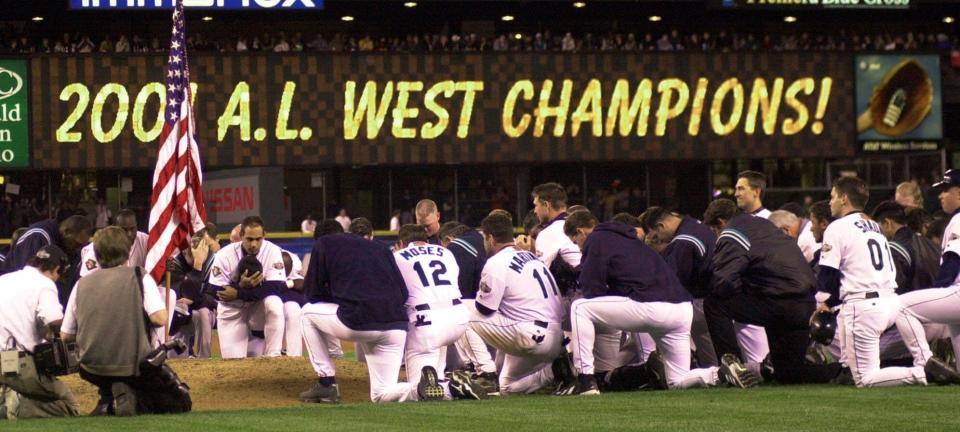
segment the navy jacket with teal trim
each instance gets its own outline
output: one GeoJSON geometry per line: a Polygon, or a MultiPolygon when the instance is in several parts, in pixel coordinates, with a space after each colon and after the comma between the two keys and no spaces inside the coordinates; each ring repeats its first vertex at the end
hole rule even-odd
{"type": "Polygon", "coordinates": [[[712,263],[713,274],[712,293],[717,296],[726,297],[741,294],[778,298],[802,298],[812,300],[817,288],[817,282],[811,269],[795,240],[788,236],[766,219],[741,213],[731,218],[727,226],[719,235],[712,263]]]}

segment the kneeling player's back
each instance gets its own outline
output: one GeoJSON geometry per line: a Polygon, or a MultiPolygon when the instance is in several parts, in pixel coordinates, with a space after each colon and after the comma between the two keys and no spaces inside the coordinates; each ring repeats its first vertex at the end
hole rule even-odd
{"type": "Polygon", "coordinates": [[[498,251],[488,259],[482,271],[480,291],[477,296],[478,303],[492,310],[497,310],[506,317],[518,321],[531,321],[560,322],[562,318],[562,311],[559,299],[559,291],[552,275],[544,264],[531,253],[511,246],[498,251]]]}
{"type": "Polygon", "coordinates": [[[888,290],[892,291],[896,289],[896,270],[887,241],[876,222],[868,218],[862,213],[858,212],[846,216],[831,223],[825,231],[823,245],[821,250],[820,265],[837,269],[842,273],[841,288],[841,297],[846,294],[874,291],[888,290]]]}
{"type": "Polygon", "coordinates": [[[405,282],[409,295],[407,305],[412,306],[459,299],[461,295],[458,284],[459,274],[459,267],[455,258],[449,250],[441,246],[428,244],[415,244],[393,253],[394,257],[405,282]]]}

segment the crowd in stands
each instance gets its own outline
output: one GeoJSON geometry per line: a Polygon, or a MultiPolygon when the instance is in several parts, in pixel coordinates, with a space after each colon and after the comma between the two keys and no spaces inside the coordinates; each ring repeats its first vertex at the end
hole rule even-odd
{"type": "MultiPolygon", "coordinates": [[[[531,33],[508,33],[492,36],[473,34],[438,34],[434,33],[374,36],[369,34],[323,33],[305,35],[301,32],[277,32],[226,37],[208,37],[199,32],[190,33],[187,46],[194,51],[235,52],[484,52],[585,52],[608,51],[645,52],[694,51],[717,52],[770,51],[900,51],[921,50],[948,53],[960,49],[958,34],[929,31],[897,33],[853,34],[842,29],[834,34],[813,33],[804,31],[780,34],[727,31],[712,32],[706,31],[684,32],[676,29],[662,32],[612,32],[601,34],[546,31],[531,33]]],[[[112,35],[94,36],[78,33],[64,33],[60,35],[8,35],[0,47],[0,52],[7,54],[60,53],[133,53],[164,52],[169,49],[163,35],[112,35]]]]}

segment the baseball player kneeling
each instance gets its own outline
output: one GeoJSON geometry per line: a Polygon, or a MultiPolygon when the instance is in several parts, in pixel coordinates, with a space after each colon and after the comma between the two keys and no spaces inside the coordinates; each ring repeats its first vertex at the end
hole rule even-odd
{"type": "Polygon", "coordinates": [[[263,355],[273,357],[281,355],[284,324],[283,302],[278,295],[286,288],[286,276],[280,247],[264,239],[265,231],[262,219],[256,215],[243,219],[240,232],[241,241],[222,248],[216,255],[208,282],[218,291],[219,304],[217,313],[218,333],[221,354],[224,359],[246,357],[251,330],[263,329],[266,340],[263,355]],[[245,256],[254,256],[262,268],[262,272],[240,271],[240,264],[245,256]]]}
{"type": "MultiPolygon", "coordinates": [[[[904,324],[897,320],[901,304],[896,293],[896,272],[888,243],[877,223],[861,212],[870,196],[865,182],[857,177],[842,177],[835,182],[831,191],[830,204],[832,215],[839,218],[829,225],[824,233],[820,259],[819,290],[831,295],[817,310],[823,310],[840,305],[839,321],[841,348],[857,387],[892,386],[910,384],[927,384],[928,380],[939,379],[939,374],[929,374],[929,369],[938,365],[934,362],[926,362],[928,373],[923,366],[880,368],[879,342],[881,334],[896,322],[901,333],[911,329],[899,327],[904,324]]],[[[917,340],[904,339],[912,352],[918,352],[917,340]]]]}
{"type": "Polygon", "coordinates": [[[353,341],[364,352],[369,372],[371,401],[376,402],[401,402],[411,400],[442,400],[446,392],[441,384],[435,367],[430,365],[421,366],[419,382],[398,382],[398,376],[403,358],[408,326],[408,317],[405,306],[408,296],[406,285],[391,251],[379,242],[351,233],[338,233],[319,236],[311,252],[304,284],[304,294],[308,303],[302,308],[302,326],[311,364],[318,377],[314,385],[299,395],[304,402],[337,403],[341,395],[336,379],[336,367],[330,356],[327,343],[332,337],[353,341]]]}
{"type": "MultiPolygon", "coordinates": [[[[441,373],[446,367],[446,347],[455,343],[466,332],[469,312],[462,300],[458,285],[459,267],[452,253],[442,246],[429,244],[427,230],[423,225],[404,225],[399,229],[397,250],[393,255],[406,285],[409,296],[406,302],[406,308],[409,319],[406,343],[406,366],[408,382],[420,382],[422,369],[428,365],[441,373]]],[[[450,375],[449,388],[452,398],[481,399],[486,397],[486,392],[473,384],[468,373],[456,372],[450,375]]]]}
{"type": "Polygon", "coordinates": [[[599,224],[594,216],[587,211],[579,211],[568,215],[564,227],[565,234],[581,247],[583,255],[579,280],[583,298],[573,302],[571,309],[573,363],[579,372],[577,388],[571,391],[584,395],[600,394],[594,372],[594,343],[597,334],[623,331],[649,333],[656,342],[659,354],[653,354],[647,362],[648,372],[672,389],[711,386],[724,382],[746,388],[757,384],[758,379],[734,359],[726,358],[722,366],[690,370],[690,330],[693,317],[692,298],[677,278],[674,272],[658,254],[637,237],[634,227],[617,222],[599,224]]]}
{"type": "Polygon", "coordinates": [[[499,378],[500,394],[517,393],[532,393],[554,383],[567,384],[574,380],[563,345],[563,334],[561,324],[563,313],[556,284],[547,267],[534,254],[515,247],[511,217],[501,214],[490,214],[481,223],[488,258],[481,273],[481,285],[469,325],[485,342],[503,353],[504,359],[499,378]]]}

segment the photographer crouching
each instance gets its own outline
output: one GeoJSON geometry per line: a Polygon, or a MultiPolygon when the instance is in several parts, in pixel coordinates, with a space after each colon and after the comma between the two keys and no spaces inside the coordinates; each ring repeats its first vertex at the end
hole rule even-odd
{"type": "Polygon", "coordinates": [[[78,412],[78,405],[73,395],[64,383],[56,379],[34,355],[36,350],[44,345],[43,339],[53,340],[59,330],[63,316],[55,283],[69,266],[68,257],[58,246],[44,246],[30,257],[23,269],[0,277],[0,360],[2,365],[0,377],[0,419],[76,416],[78,412]]]}
{"type": "Polygon", "coordinates": [[[107,227],[97,232],[93,240],[95,255],[102,269],[80,279],[71,293],[64,316],[61,332],[64,341],[76,341],[79,349],[80,377],[99,388],[100,400],[92,415],[132,416],[138,414],[187,412],[191,407],[188,389],[163,362],[171,343],[151,351],[149,330],[153,327],[162,327],[167,321],[167,312],[155,281],[142,268],[125,266],[130,246],[125,232],[117,227],[107,227]]]}

